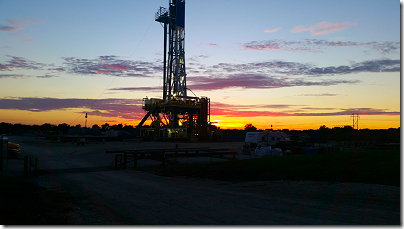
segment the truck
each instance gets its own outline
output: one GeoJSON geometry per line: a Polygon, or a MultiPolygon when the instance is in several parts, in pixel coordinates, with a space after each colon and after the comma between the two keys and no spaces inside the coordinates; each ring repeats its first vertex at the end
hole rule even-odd
{"type": "Polygon", "coordinates": [[[280,144],[285,144],[290,141],[290,140],[289,136],[282,132],[278,131],[274,131],[266,129],[267,130],[265,130],[261,132],[247,132],[245,137],[245,141],[243,147],[243,153],[246,154],[250,154],[251,150],[253,150],[258,147],[262,147],[269,146],[274,147],[280,144]]]}

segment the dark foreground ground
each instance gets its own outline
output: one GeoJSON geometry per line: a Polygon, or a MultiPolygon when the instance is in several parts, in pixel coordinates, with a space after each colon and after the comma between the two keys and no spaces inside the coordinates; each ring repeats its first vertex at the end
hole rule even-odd
{"type": "MultiPolygon", "coordinates": [[[[168,164],[164,171],[160,165],[143,166],[138,169],[165,177],[184,177],[188,179],[216,180],[236,184],[240,182],[279,181],[308,181],[358,183],[382,185],[383,188],[391,186],[400,187],[400,149],[391,150],[364,152],[331,154],[272,157],[222,162],[185,164],[168,164]]],[[[26,181],[20,176],[0,176],[0,224],[5,225],[67,225],[73,222],[65,217],[72,212],[77,212],[77,205],[80,201],[80,206],[84,209],[85,200],[79,200],[72,194],[62,189],[55,188],[51,189],[38,186],[26,181]]],[[[385,200],[398,202],[393,209],[394,216],[400,209],[399,199],[395,193],[391,200],[388,193],[384,193],[388,197],[381,197],[385,200]]],[[[366,203],[375,202],[370,206],[384,206],[382,202],[376,204],[376,199],[372,200],[371,196],[385,195],[368,191],[369,195],[363,198],[369,198],[366,203]]],[[[402,220],[395,216],[394,220],[379,221],[381,225],[400,225],[402,220]]],[[[306,194],[302,193],[300,197],[315,198],[322,195],[321,193],[316,194],[308,191],[306,194]]],[[[371,222],[365,220],[364,222],[352,220],[340,224],[351,224],[348,222],[361,222],[358,224],[379,224],[377,220],[371,222]]],[[[37,174],[32,174],[30,180],[39,178],[48,172],[40,170],[37,174]]],[[[244,191],[255,185],[246,185],[240,183],[244,191]]],[[[337,196],[343,199],[350,193],[337,196]]],[[[114,169],[105,167],[104,170],[112,170],[114,169]]],[[[167,224],[158,222],[150,224],[167,224]]],[[[284,190],[292,193],[294,190],[284,190]]],[[[258,189],[254,193],[262,192],[258,189]]],[[[267,186],[256,182],[263,187],[267,186]]],[[[79,221],[86,223],[91,221],[79,221]]]]}

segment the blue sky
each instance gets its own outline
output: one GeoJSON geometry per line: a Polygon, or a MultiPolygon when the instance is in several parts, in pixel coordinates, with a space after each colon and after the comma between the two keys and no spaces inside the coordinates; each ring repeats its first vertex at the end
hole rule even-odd
{"type": "MultiPolygon", "coordinates": [[[[241,1],[197,1],[187,0],[186,4],[185,41],[187,85],[198,96],[209,96],[212,103],[212,121],[216,120],[222,128],[242,127],[245,123],[252,123],[261,128],[265,128],[273,124],[281,128],[317,128],[323,124],[331,127],[352,124],[348,114],[360,112],[362,128],[386,128],[399,126],[400,96],[400,1],[296,1],[265,0],[241,1]]],[[[140,109],[143,97],[161,97],[162,78],[163,32],[162,26],[154,20],[154,14],[160,6],[168,7],[168,0],[152,1],[92,1],[88,0],[72,1],[15,1],[0,0],[0,116],[4,121],[14,123],[41,124],[46,122],[76,124],[84,122],[76,117],[87,111],[93,119],[88,123],[99,124],[112,122],[136,125],[145,113],[140,109]]]]}

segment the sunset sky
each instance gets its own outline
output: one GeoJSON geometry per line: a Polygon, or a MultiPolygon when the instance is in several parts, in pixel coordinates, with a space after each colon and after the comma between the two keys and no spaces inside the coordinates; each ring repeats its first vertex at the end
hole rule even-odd
{"type": "MultiPolygon", "coordinates": [[[[185,49],[187,80],[187,87],[198,96],[208,96],[211,100],[211,121],[222,128],[243,128],[245,124],[251,123],[258,128],[291,129],[317,129],[322,125],[329,127],[352,125],[352,113],[359,114],[359,128],[380,129],[400,127],[400,2],[396,0],[341,0],[337,1],[311,0],[254,0],[248,1],[226,0],[186,0],[185,23],[185,49]]],[[[103,123],[137,125],[146,112],[142,110],[142,98],[148,97],[162,98],[163,46],[163,26],[153,20],[159,6],[168,7],[169,0],[136,1],[132,0],[60,0],[56,1],[42,0],[29,1],[15,0],[0,0],[0,122],[31,124],[55,124],[84,125],[86,111],[88,115],[88,126],[103,123]]]]}

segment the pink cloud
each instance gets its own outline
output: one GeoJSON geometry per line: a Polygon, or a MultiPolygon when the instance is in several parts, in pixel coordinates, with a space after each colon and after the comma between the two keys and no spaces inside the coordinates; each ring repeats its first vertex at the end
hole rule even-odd
{"type": "Polygon", "coordinates": [[[282,28],[279,28],[281,27],[270,30],[265,30],[264,33],[271,33],[276,32],[282,28]]]}
{"type": "Polygon", "coordinates": [[[111,65],[105,64],[103,64],[104,67],[116,69],[125,71],[129,69],[127,68],[129,67],[125,66],[118,64],[111,65]]]}
{"type": "Polygon", "coordinates": [[[25,43],[27,43],[35,42],[37,41],[32,39],[28,39],[23,41],[25,43]]]}
{"type": "Polygon", "coordinates": [[[312,35],[323,35],[327,34],[344,30],[351,26],[357,25],[357,23],[353,22],[348,22],[338,23],[332,24],[325,21],[322,22],[317,24],[313,26],[307,28],[304,26],[295,26],[291,31],[292,33],[296,33],[310,31],[312,35]]]}
{"type": "Polygon", "coordinates": [[[110,73],[111,71],[110,70],[106,71],[99,70],[91,69],[91,71],[95,71],[97,73],[110,73]]]}
{"type": "Polygon", "coordinates": [[[12,31],[19,30],[23,29],[23,26],[27,24],[35,24],[42,23],[42,20],[38,19],[29,19],[23,18],[21,19],[7,19],[7,21],[11,26],[7,26],[0,24],[0,31],[12,31]]]}
{"type": "Polygon", "coordinates": [[[12,49],[12,47],[8,46],[4,46],[0,48],[1,49],[12,49]]]}

